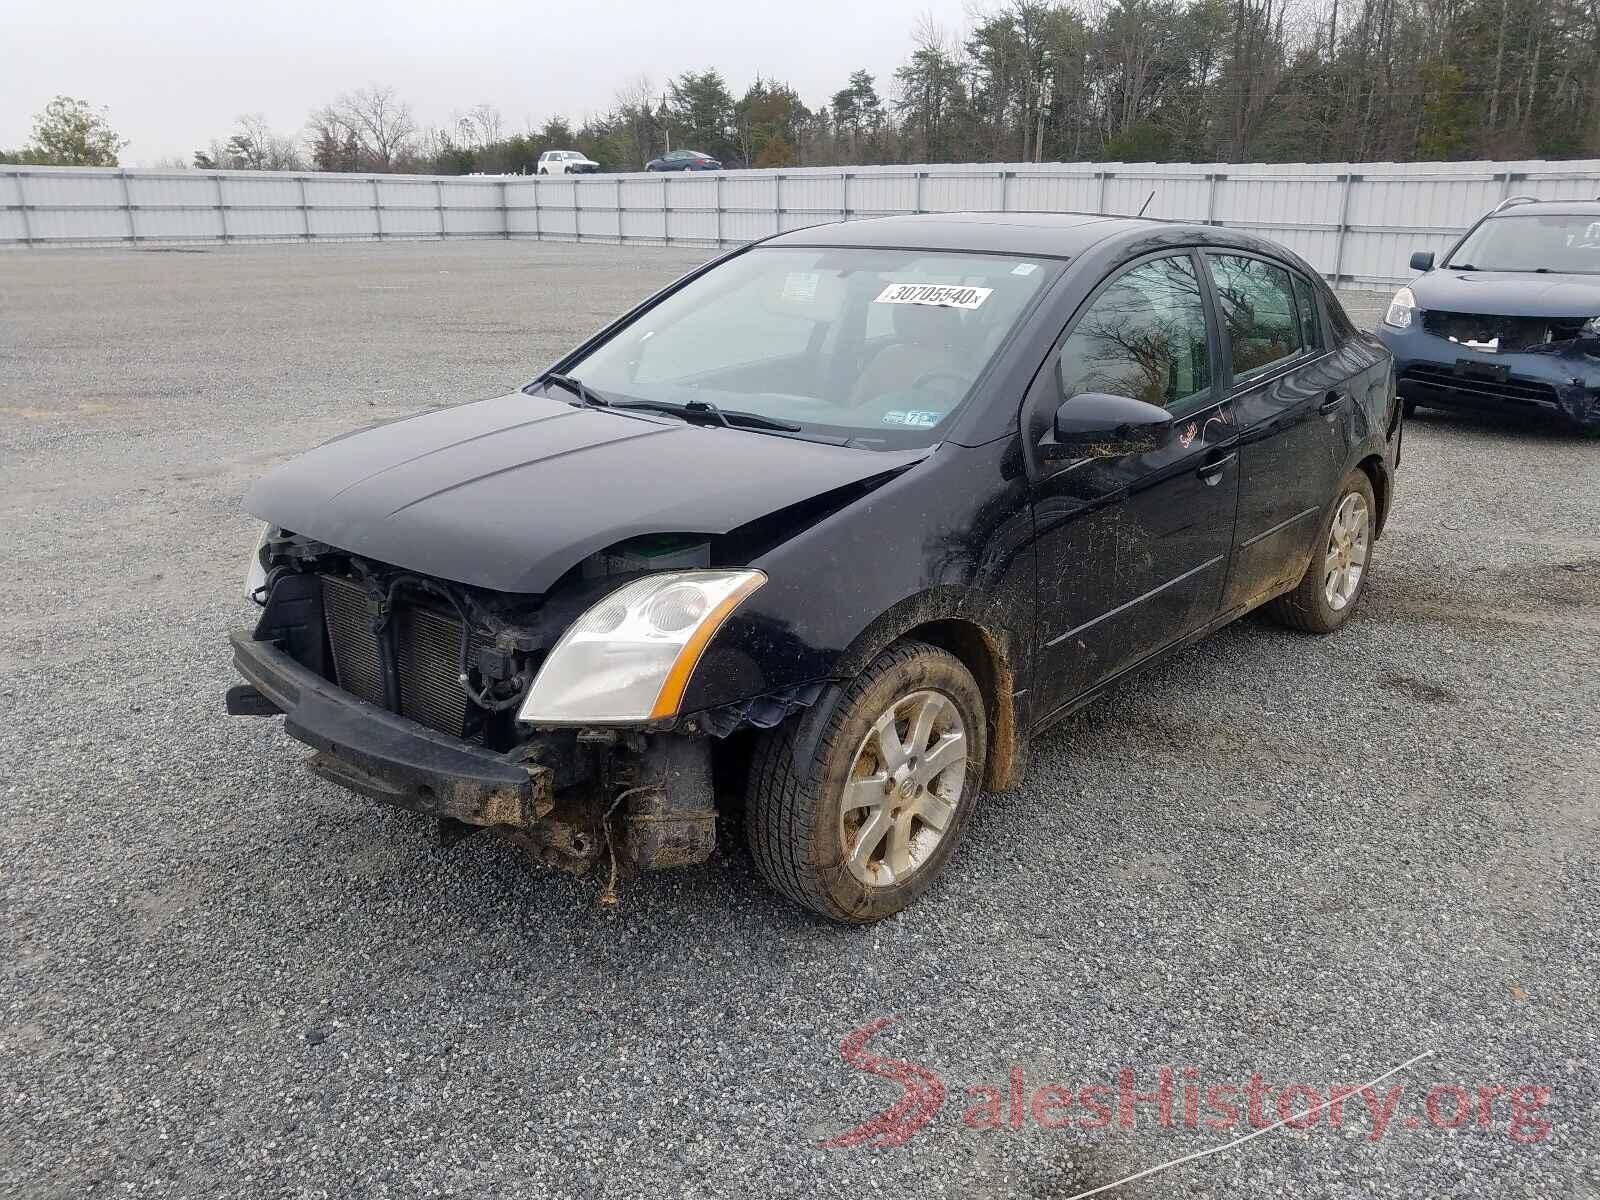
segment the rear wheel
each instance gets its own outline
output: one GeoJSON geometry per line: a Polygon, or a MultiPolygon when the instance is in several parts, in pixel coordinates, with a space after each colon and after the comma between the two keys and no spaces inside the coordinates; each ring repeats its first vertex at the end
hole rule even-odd
{"type": "Polygon", "coordinates": [[[922,642],[906,641],[885,652],[845,689],[808,757],[798,738],[804,721],[797,718],[763,736],[753,754],[746,808],[746,831],[756,867],[766,881],[785,896],[841,923],[865,924],[893,915],[917,899],[941,872],[957,844],[980,789],[986,750],[985,710],[981,693],[968,670],[951,654],[922,642]]]}
{"type": "Polygon", "coordinates": [[[1268,614],[1284,625],[1307,632],[1328,633],[1340,628],[1348,619],[1365,588],[1370,568],[1376,525],[1376,506],[1372,484],[1366,473],[1358,468],[1345,478],[1331,507],[1324,517],[1310,564],[1297,588],[1267,605],[1268,614]]]}

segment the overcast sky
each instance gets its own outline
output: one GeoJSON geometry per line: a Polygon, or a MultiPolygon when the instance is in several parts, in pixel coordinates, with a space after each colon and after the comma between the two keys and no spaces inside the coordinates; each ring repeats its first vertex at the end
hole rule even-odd
{"type": "Polygon", "coordinates": [[[887,98],[894,70],[910,54],[912,26],[924,12],[953,34],[965,28],[964,0],[708,0],[680,4],[667,0],[394,0],[60,0],[2,0],[0,7],[8,49],[0,76],[0,148],[19,148],[29,137],[33,115],[56,93],[108,106],[113,126],[131,143],[122,155],[123,165],[150,165],[226,137],[237,114],[262,111],[277,131],[299,135],[309,110],[354,87],[387,82],[411,103],[421,125],[442,124],[479,102],[500,108],[510,130],[560,114],[576,120],[609,109],[619,84],[644,72],[659,89],[672,74],[707,67],[720,69],[737,96],[757,73],[789,81],[811,108],[823,104],[856,67],[870,70],[887,98]]]}

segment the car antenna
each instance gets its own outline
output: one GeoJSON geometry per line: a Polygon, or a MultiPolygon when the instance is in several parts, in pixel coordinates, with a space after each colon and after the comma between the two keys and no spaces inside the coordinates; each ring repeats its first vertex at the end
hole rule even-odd
{"type": "Polygon", "coordinates": [[[1146,210],[1157,192],[1153,188],[1149,195],[1136,216],[1142,218],[1146,210]]]}

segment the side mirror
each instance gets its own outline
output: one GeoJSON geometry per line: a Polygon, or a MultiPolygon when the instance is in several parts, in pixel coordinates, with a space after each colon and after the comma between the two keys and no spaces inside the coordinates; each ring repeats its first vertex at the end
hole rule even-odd
{"type": "Polygon", "coordinates": [[[1165,441],[1172,424],[1172,415],[1168,410],[1130,397],[1101,393],[1080,393],[1062,402],[1055,413],[1052,437],[1041,444],[1041,454],[1047,460],[1068,458],[1107,457],[1149,452],[1159,448],[1165,441]]]}
{"type": "Polygon", "coordinates": [[[1409,264],[1411,269],[1420,272],[1427,272],[1433,269],[1435,258],[1434,252],[1424,251],[1416,251],[1411,254],[1409,264]]]}

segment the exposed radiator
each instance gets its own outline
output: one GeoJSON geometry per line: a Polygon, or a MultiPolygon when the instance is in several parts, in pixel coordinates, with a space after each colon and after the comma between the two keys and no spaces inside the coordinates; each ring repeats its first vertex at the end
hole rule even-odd
{"type": "MultiPolygon", "coordinates": [[[[464,734],[469,702],[459,682],[462,625],[458,616],[418,604],[402,590],[391,618],[395,639],[401,714],[431,728],[457,736],[464,734]]],[[[386,707],[380,647],[368,620],[366,590],[356,582],[336,576],[322,576],[323,604],[336,681],[341,688],[371,703],[386,707]]],[[[469,662],[476,661],[481,641],[474,633],[469,650],[469,662]]]]}

